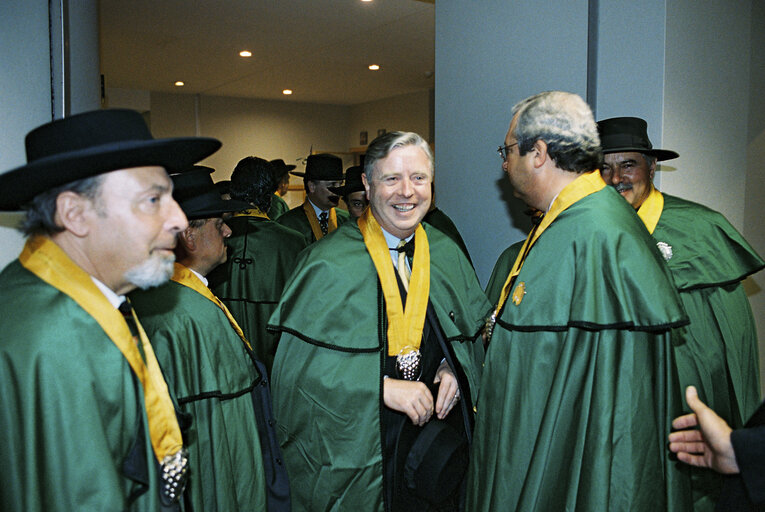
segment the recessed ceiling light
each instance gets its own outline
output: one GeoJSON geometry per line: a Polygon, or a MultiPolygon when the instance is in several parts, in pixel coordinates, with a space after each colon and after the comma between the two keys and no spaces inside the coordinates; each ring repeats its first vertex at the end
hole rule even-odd
{"type": "Polygon", "coordinates": [[[250,57],[252,56],[252,52],[245,50],[239,52],[239,56],[244,57],[250,57]]]}
{"type": "Polygon", "coordinates": [[[368,69],[375,71],[380,69],[380,66],[376,64],[373,64],[368,66],[368,69]]]}
{"type": "Polygon", "coordinates": [[[374,0],[360,0],[365,3],[371,2],[374,0]]]}
{"type": "Polygon", "coordinates": [[[290,89],[285,89],[281,92],[285,95],[290,95],[294,92],[290,89]]]}
{"type": "Polygon", "coordinates": [[[176,85],[174,86],[181,87],[185,85],[183,81],[177,81],[173,84],[176,85]]]}

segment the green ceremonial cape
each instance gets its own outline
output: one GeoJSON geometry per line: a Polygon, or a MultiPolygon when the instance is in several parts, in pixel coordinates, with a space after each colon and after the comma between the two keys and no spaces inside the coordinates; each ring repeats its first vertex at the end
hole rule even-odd
{"type": "Polygon", "coordinates": [[[275,220],[284,213],[286,213],[290,209],[288,205],[284,199],[277,194],[273,194],[272,197],[271,205],[267,213],[270,220],[275,220]]]}
{"type": "MultiPolygon", "coordinates": [[[[307,244],[311,244],[317,242],[308,219],[302,204],[279,216],[278,223],[301,233],[305,238],[307,244]]],[[[338,228],[350,219],[350,214],[345,210],[338,208],[334,208],[336,215],[338,228]]]]}
{"type": "MultiPolygon", "coordinates": [[[[687,326],[673,330],[673,343],[681,394],[688,385],[696,385],[701,399],[735,429],[741,428],[760,403],[757,333],[749,303],[740,281],[763,268],[765,263],[722,215],[701,205],[663,193],[664,207],[653,235],[655,242],[669,244],[672,254],[667,263],[691,323],[687,326]]],[[[713,510],[724,479],[709,469],[689,468],[693,478],[694,510],[713,510]]]]}
{"type": "Polygon", "coordinates": [[[509,299],[499,316],[487,351],[469,472],[467,509],[474,511],[543,511],[564,510],[603,511],[652,511],[674,509],[674,504],[690,499],[690,489],[678,485],[678,469],[669,462],[666,444],[672,418],[679,412],[676,378],[670,345],[669,328],[688,323],[662,258],[633,209],[609,186],[572,204],[543,232],[531,250],[514,285],[524,283],[526,292],[518,306],[509,299]]]}
{"type": "MultiPolygon", "coordinates": [[[[290,480],[299,484],[292,487],[292,501],[296,510],[328,510],[383,511],[383,469],[380,412],[382,407],[383,368],[387,351],[387,324],[384,300],[375,268],[355,222],[346,224],[302,253],[298,267],[288,283],[270,323],[281,335],[273,371],[274,404],[281,444],[290,480]]],[[[424,225],[428,238],[431,258],[430,299],[443,332],[466,375],[473,400],[478,396],[483,347],[476,337],[489,307],[472,268],[456,245],[436,229],[424,225]]]]}
{"type": "Polygon", "coordinates": [[[172,281],[163,286],[145,291],[139,290],[130,293],[130,299],[150,339],[168,385],[182,412],[191,417],[191,426],[184,434],[184,443],[189,451],[190,474],[186,492],[195,510],[204,511],[266,510],[266,491],[261,448],[251,391],[258,383],[260,376],[242,340],[236,333],[223,312],[217,305],[191,288],[172,281]]]}
{"type": "Polygon", "coordinates": [[[104,510],[160,511],[159,481],[156,459],[150,441],[142,387],[123,355],[97,322],[70,297],[49,285],[27,270],[16,259],[0,273],[0,391],[0,460],[4,463],[0,475],[0,511],[45,511],[104,510]],[[133,466],[147,477],[143,483],[127,476],[128,456],[135,446],[133,466]]]}
{"type": "Polygon", "coordinates": [[[491,304],[496,306],[500,298],[502,290],[507,278],[511,271],[515,261],[523,246],[525,240],[522,240],[513,244],[504,250],[500,255],[494,267],[486,287],[485,292],[488,299],[491,304]]]}
{"type": "Polygon", "coordinates": [[[294,269],[298,254],[307,246],[302,234],[267,219],[250,216],[236,216],[225,221],[232,231],[232,236],[225,241],[228,248],[228,261],[211,272],[208,277],[213,291],[226,305],[242,329],[258,359],[264,363],[270,373],[276,349],[277,336],[267,330],[268,319],[275,309],[287,279],[294,269]]]}

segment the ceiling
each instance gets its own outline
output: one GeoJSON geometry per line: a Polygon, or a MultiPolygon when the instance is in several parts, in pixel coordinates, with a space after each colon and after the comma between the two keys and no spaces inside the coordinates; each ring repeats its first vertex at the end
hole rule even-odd
{"type": "Polygon", "coordinates": [[[326,104],[351,105],[433,88],[435,57],[435,8],[432,1],[402,0],[240,0],[100,0],[101,67],[107,87],[181,93],[283,100],[326,104]],[[254,56],[242,59],[237,53],[249,49],[254,56]],[[379,64],[380,71],[369,71],[369,64],[379,64]],[[181,79],[186,85],[179,88],[172,84],[181,79]],[[291,96],[281,94],[287,88],[294,90],[291,96]]]}

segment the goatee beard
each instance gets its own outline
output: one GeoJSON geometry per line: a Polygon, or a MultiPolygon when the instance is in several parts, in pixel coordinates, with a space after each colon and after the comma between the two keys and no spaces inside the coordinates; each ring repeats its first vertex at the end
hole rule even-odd
{"type": "Polygon", "coordinates": [[[142,289],[146,289],[158,286],[168,281],[173,276],[175,255],[165,256],[157,254],[151,257],[142,263],[132,268],[125,272],[124,276],[127,281],[142,289]]]}

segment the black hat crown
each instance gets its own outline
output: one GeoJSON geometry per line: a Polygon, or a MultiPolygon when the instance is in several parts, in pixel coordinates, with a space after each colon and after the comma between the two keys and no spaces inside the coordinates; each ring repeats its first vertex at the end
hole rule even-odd
{"type": "Polygon", "coordinates": [[[597,125],[601,141],[601,147],[604,154],[622,152],[638,152],[656,157],[660,161],[672,159],[679,156],[675,151],[660,149],[654,149],[647,133],[647,122],[641,118],[633,117],[616,117],[599,121],[597,125]]]}

